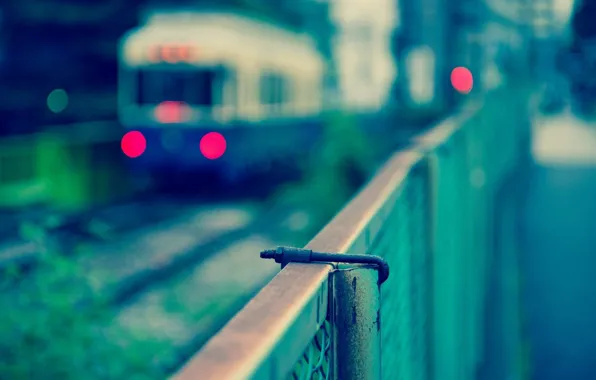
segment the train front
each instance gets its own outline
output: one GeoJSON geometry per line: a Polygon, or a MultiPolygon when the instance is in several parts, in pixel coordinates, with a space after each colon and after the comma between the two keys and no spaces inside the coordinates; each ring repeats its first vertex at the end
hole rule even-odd
{"type": "Polygon", "coordinates": [[[231,98],[234,82],[233,70],[219,59],[217,52],[206,43],[196,43],[206,33],[189,20],[171,18],[164,20],[154,20],[131,32],[122,39],[120,51],[119,90],[119,119],[126,130],[140,132],[146,141],[146,149],[131,162],[132,167],[161,176],[189,170],[199,170],[219,172],[231,170],[236,161],[225,154],[235,123],[231,98]]]}

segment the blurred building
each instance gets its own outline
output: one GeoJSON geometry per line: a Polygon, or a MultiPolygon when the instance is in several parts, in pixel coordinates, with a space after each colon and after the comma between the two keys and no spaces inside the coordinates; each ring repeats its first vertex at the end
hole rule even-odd
{"type": "Polygon", "coordinates": [[[451,89],[449,83],[449,74],[457,60],[458,49],[454,47],[457,43],[456,26],[453,21],[453,17],[456,3],[443,0],[422,0],[418,1],[398,0],[395,5],[399,11],[399,22],[395,31],[393,41],[393,51],[398,67],[398,72],[393,92],[395,101],[410,108],[418,108],[445,109],[450,103],[451,89]]]}
{"type": "Polygon", "coordinates": [[[577,115],[583,117],[588,116],[593,117],[596,113],[595,101],[596,97],[596,80],[594,74],[596,66],[596,3],[592,0],[578,0],[573,13],[569,38],[570,42],[566,56],[565,71],[569,80],[572,99],[572,107],[576,112],[577,115]]]}
{"type": "MultiPolygon", "coordinates": [[[[562,3],[557,0],[487,0],[486,4],[490,22],[490,31],[485,31],[485,38],[494,41],[498,40],[499,50],[517,58],[515,62],[507,62],[510,70],[512,65],[518,65],[515,69],[519,70],[521,65],[525,66],[528,73],[538,80],[551,80],[555,74],[556,53],[564,38],[565,25],[568,21],[569,11],[557,12],[557,5],[562,3]]],[[[495,51],[490,51],[494,55],[495,51]]],[[[500,53],[501,58],[504,53],[500,53]]]]}
{"type": "Polygon", "coordinates": [[[485,20],[482,30],[482,41],[483,46],[482,55],[483,60],[481,77],[479,81],[486,90],[499,86],[504,82],[506,76],[526,64],[523,51],[527,49],[528,20],[525,20],[526,14],[524,0],[509,1],[497,0],[487,0],[485,4],[485,20]]]}
{"type": "Polygon", "coordinates": [[[343,105],[355,109],[362,107],[370,108],[375,107],[380,108],[386,104],[390,98],[391,88],[395,78],[396,70],[392,54],[392,36],[398,20],[396,6],[394,0],[376,0],[360,1],[338,0],[330,3],[329,16],[336,32],[333,38],[332,47],[336,68],[339,99],[343,105]]]}

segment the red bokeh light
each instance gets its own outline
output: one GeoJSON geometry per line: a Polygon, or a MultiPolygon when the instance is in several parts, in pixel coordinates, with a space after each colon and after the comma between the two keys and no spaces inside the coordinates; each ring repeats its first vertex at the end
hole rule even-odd
{"type": "Polygon", "coordinates": [[[202,137],[200,144],[200,150],[204,157],[208,159],[213,160],[221,157],[225,153],[227,146],[226,139],[219,133],[215,132],[211,132],[202,137]]]}
{"type": "Polygon", "coordinates": [[[457,67],[451,71],[451,82],[456,91],[466,94],[472,90],[473,86],[473,76],[470,70],[464,67],[457,67]]]}
{"type": "Polygon", "coordinates": [[[182,122],[188,118],[189,110],[185,103],[169,101],[165,101],[158,105],[155,110],[155,117],[159,122],[167,124],[176,123],[182,122]]]}
{"type": "Polygon", "coordinates": [[[146,140],[142,133],[137,131],[131,131],[124,135],[121,141],[121,149],[125,155],[131,158],[136,158],[140,156],[145,152],[146,148],[146,140]]]}
{"type": "Polygon", "coordinates": [[[161,55],[163,60],[169,63],[176,63],[178,60],[176,47],[174,46],[163,46],[161,50],[161,55]]]}

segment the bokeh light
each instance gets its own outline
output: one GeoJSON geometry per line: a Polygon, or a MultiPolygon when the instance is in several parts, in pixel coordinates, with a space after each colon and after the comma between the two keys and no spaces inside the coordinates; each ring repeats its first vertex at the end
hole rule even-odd
{"type": "Polygon", "coordinates": [[[183,121],[188,118],[188,108],[186,104],[181,102],[166,101],[158,105],[155,110],[155,116],[158,121],[162,123],[178,123],[183,121]]]}
{"type": "Polygon", "coordinates": [[[472,90],[473,86],[473,76],[470,70],[464,67],[457,67],[451,71],[451,83],[455,90],[461,93],[466,94],[472,90]]]}
{"type": "Polygon", "coordinates": [[[59,113],[63,111],[67,108],[69,101],[67,92],[63,89],[56,89],[51,91],[47,98],[47,106],[51,112],[55,113],[59,113]]]}
{"type": "Polygon", "coordinates": [[[208,159],[213,160],[221,157],[225,153],[227,146],[226,139],[219,133],[215,132],[211,132],[202,137],[200,144],[200,150],[204,157],[208,159]]]}
{"type": "Polygon", "coordinates": [[[131,131],[124,135],[121,141],[121,148],[125,155],[131,158],[136,158],[140,156],[145,152],[146,148],[146,140],[142,133],[137,131],[131,131]]]}

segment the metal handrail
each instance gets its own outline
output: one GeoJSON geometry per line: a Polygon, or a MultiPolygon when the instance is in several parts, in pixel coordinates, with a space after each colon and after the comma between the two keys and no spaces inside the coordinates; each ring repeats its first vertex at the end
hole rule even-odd
{"type": "MultiPolygon", "coordinates": [[[[329,295],[327,282],[332,266],[327,264],[310,264],[290,263],[265,287],[215,336],[173,377],[178,380],[195,379],[276,379],[283,378],[298,360],[321,326],[327,313],[329,295]],[[295,329],[301,329],[301,334],[288,334],[295,329]]],[[[305,248],[317,251],[345,253],[351,247],[356,252],[365,252],[365,248],[359,251],[357,239],[371,222],[407,177],[423,158],[430,145],[439,144],[446,141],[462,123],[462,119],[470,116],[478,107],[473,107],[455,118],[449,118],[434,128],[410,148],[394,154],[371,181],[305,248]]]]}
{"type": "Polygon", "coordinates": [[[370,288],[370,275],[360,277],[356,291],[356,278],[346,274],[351,270],[339,264],[296,263],[304,258],[292,260],[216,335],[175,375],[175,379],[279,379],[288,377],[314,379],[340,378],[353,379],[386,377],[386,371],[397,377],[428,379],[440,373],[441,378],[458,380],[463,372],[472,370],[477,360],[482,316],[479,312],[483,297],[483,268],[490,253],[492,207],[496,207],[492,195],[526,155],[529,132],[526,106],[532,91],[520,87],[496,89],[461,109],[456,116],[447,119],[413,139],[409,147],[394,154],[368,184],[305,248],[312,251],[357,254],[369,253],[385,259],[392,268],[392,274],[382,291],[370,288]],[[459,360],[455,356],[462,340],[467,340],[466,351],[459,360]],[[466,260],[478,267],[478,271],[457,264],[466,260]],[[461,328],[459,317],[466,319],[466,330],[461,328]],[[461,310],[462,301],[469,303],[469,309],[461,310]],[[369,325],[353,322],[361,317],[369,325]],[[391,318],[382,322],[382,314],[391,318]]]}

